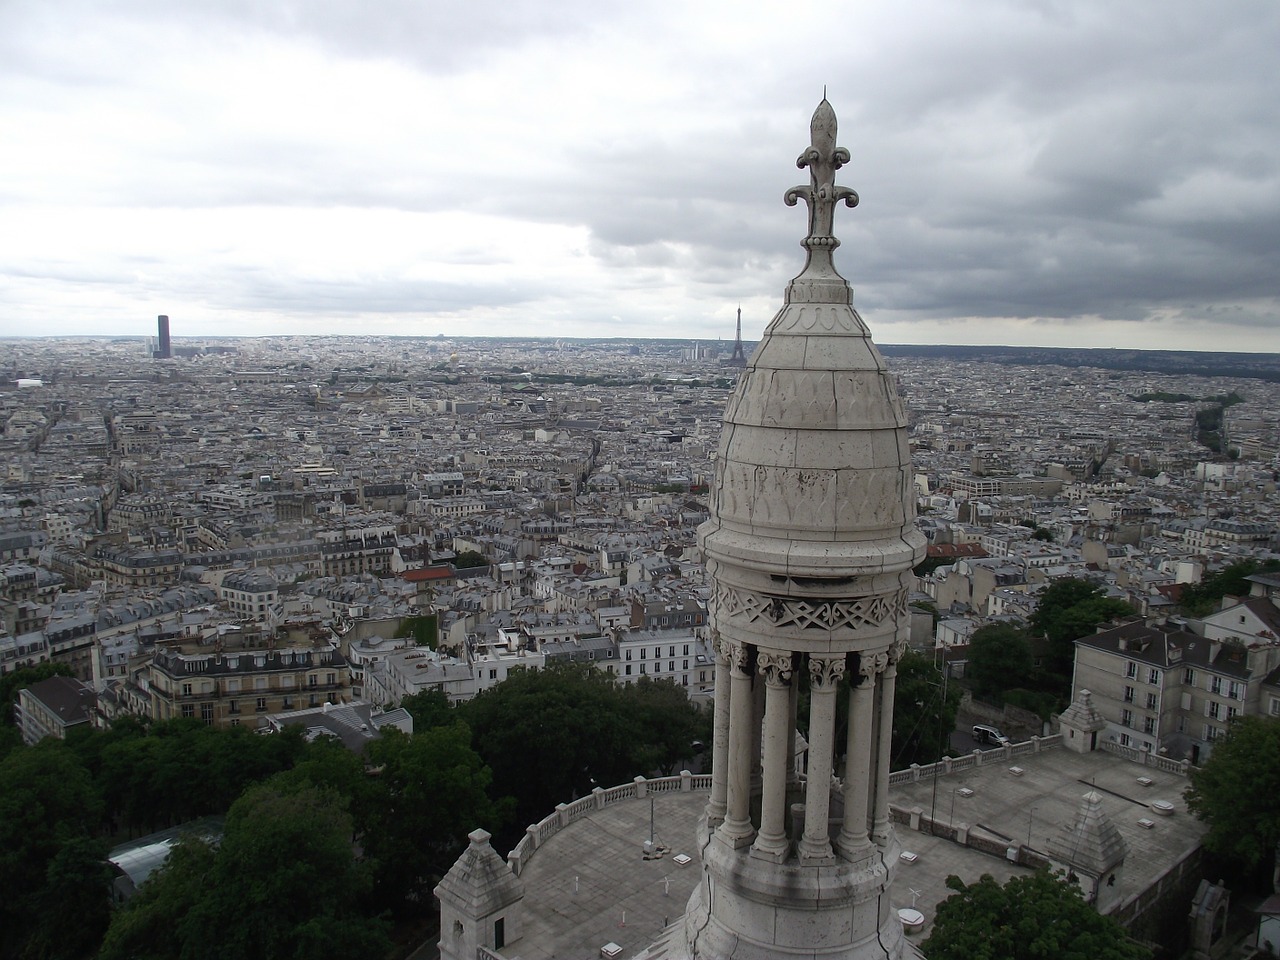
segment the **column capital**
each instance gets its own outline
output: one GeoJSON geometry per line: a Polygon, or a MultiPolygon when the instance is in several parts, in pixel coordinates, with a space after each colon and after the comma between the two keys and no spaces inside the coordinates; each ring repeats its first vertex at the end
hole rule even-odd
{"type": "Polygon", "coordinates": [[[889,646],[886,652],[890,664],[896,666],[906,652],[908,645],[905,640],[895,639],[889,646]]]}
{"type": "Polygon", "coordinates": [[[729,650],[731,642],[724,639],[718,631],[714,631],[711,640],[711,646],[717,663],[728,665],[730,663],[729,650]]]}
{"type": "Polygon", "coordinates": [[[735,670],[749,676],[752,672],[752,665],[754,650],[752,646],[741,642],[722,640],[729,665],[735,670]]]}
{"type": "Polygon", "coordinates": [[[889,662],[889,655],[884,651],[874,653],[859,653],[858,664],[856,672],[857,676],[856,687],[864,684],[868,687],[874,684],[876,677],[885,670],[889,662]]]}
{"type": "Polygon", "coordinates": [[[809,669],[810,677],[813,688],[833,688],[844,675],[846,664],[845,656],[811,656],[809,660],[809,669]]]}
{"type": "Polygon", "coordinates": [[[793,660],[791,654],[773,651],[758,650],[756,660],[757,670],[764,678],[767,684],[773,686],[788,686],[791,682],[793,671],[793,660]]]}

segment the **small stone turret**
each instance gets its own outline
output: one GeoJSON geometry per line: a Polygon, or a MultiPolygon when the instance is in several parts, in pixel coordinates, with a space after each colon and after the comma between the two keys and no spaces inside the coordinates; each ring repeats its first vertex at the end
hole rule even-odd
{"type": "Polygon", "coordinates": [[[469,834],[470,844],[433,891],[440,904],[441,923],[439,945],[441,960],[474,960],[479,946],[499,949],[516,940],[521,934],[520,906],[524,893],[523,884],[489,843],[491,835],[481,828],[469,834]]]}

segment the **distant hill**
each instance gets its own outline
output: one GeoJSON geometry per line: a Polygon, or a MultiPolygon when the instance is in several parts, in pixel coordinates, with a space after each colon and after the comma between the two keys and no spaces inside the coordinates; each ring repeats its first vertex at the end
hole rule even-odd
{"type": "Polygon", "coordinates": [[[1280,354],[1258,354],[1187,351],[995,346],[927,345],[882,345],[878,347],[885,356],[933,358],[992,362],[1013,365],[1054,365],[1072,367],[1084,366],[1104,369],[1244,378],[1280,382],[1280,354]]]}

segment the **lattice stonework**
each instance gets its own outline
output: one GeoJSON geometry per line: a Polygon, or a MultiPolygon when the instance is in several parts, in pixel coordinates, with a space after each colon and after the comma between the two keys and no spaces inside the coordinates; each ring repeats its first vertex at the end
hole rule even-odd
{"type": "Polygon", "coordinates": [[[771,596],[718,583],[713,600],[716,615],[748,622],[766,621],[773,627],[793,627],[803,630],[833,631],[843,629],[855,630],[878,627],[906,613],[907,595],[905,589],[893,593],[826,601],[771,596]]]}

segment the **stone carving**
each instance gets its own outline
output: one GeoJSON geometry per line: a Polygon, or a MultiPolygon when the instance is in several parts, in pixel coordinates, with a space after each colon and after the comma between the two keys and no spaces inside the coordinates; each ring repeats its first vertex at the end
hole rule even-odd
{"type": "Polygon", "coordinates": [[[851,159],[848,150],[836,145],[837,123],[834,111],[824,98],[811,119],[811,145],[801,153],[796,162],[799,169],[810,169],[810,184],[793,187],[785,193],[784,200],[788,206],[793,206],[802,198],[809,206],[809,233],[802,245],[811,251],[820,248],[832,250],[840,243],[833,234],[834,206],[842,200],[848,207],[855,207],[859,201],[857,193],[851,189],[834,183],[835,172],[851,159]]]}
{"type": "Polygon", "coordinates": [[[826,688],[833,687],[843,677],[846,666],[845,657],[826,657],[810,656],[809,661],[809,670],[811,682],[814,688],[826,688]]]}
{"type": "Polygon", "coordinates": [[[859,655],[857,672],[859,676],[858,686],[863,682],[874,682],[875,677],[884,671],[888,665],[889,659],[887,652],[867,653],[859,655]]]}
{"type": "Polygon", "coordinates": [[[714,596],[717,615],[754,622],[764,620],[774,627],[823,630],[823,631],[850,630],[855,631],[879,627],[906,612],[906,591],[901,590],[894,593],[826,601],[798,598],[773,597],[717,582],[714,596]]]}
{"type": "Polygon", "coordinates": [[[750,675],[752,671],[753,651],[749,644],[727,641],[726,645],[730,664],[738,672],[750,675]]]}
{"type": "Polygon", "coordinates": [[[793,670],[792,654],[760,650],[757,655],[757,670],[764,677],[767,684],[774,685],[788,685],[791,681],[793,670]]]}

